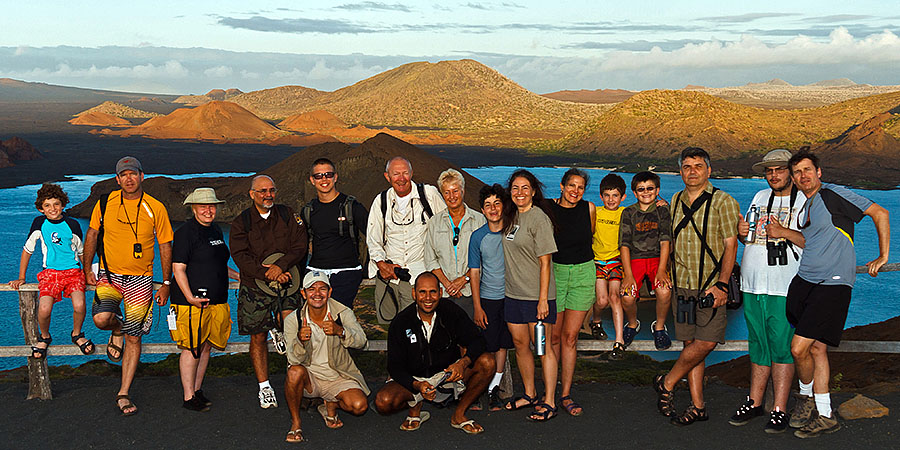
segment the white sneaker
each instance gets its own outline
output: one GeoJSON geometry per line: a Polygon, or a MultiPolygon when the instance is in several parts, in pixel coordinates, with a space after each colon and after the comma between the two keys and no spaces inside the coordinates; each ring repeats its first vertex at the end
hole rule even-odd
{"type": "Polygon", "coordinates": [[[270,329],[269,334],[276,352],[282,355],[286,354],[286,345],[283,332],[274,329],[270,329]]]}
{"type": "Polygon", "coordinates": [[[270,387],[265,387],[260,390],[258,394],[260,407],[264,409],[275,408],[277,407],[277,400],[275,394],[274,389],[270,387]]]}

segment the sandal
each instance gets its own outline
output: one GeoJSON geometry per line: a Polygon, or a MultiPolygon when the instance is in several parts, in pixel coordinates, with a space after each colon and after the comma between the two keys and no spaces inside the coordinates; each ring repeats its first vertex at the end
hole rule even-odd
{"type": "Polygon", "coordinates": [[[116,396],[116,404],[119,410],[123,416],[130,416],[136,414],[137,410],[136,406],[132,403],[128,394],[121,394],[116,396]],[[119,401],[124,399],[128,401],[124,404],[119,404],[119,401]],[[126,410],[131,408],[135,408],[132,411],[126,412],[126,410]]]}
{"type": "Polygon", "coordinates": [[[427,421],[430,417],[430,413],[427,411],[421,411],[420,416],[416,417],[411,416],[407,416],[404,423],[409,422],[411,427],[405,427],[401,423],[400,429],[403,431],[414,431],[418,430],[423,422],[427,421]],[[418,424],[414,427],[412,427],[412,424],[418,424]]]}
{"type": "Polygon", "coordinates": [[[537,405],[531,415],[528,416],[528,419],[537,422],[544,422],[549,420],[557,416],[558,409],[555,407],[551,408],[547,403],[542,402],[537,405]],[[538,411],[537,408],[544,408],[544,411],[538,411]]]}
{"type": "Polygon", "coordinates": [[[658,397],[657,406],[660,413],[667,417],[672,417],[676,415],[674,404],[674,393],[666,389],[664,385],[665,375],[659,374],[654,378],[654,387],[658,397]]]}
{"type": "Polygon", "coordinates": [[[523,408],[532,407],[537,404],[537,398],[531,397],[524,393],[523,395],[512,400],[506,403],[504,407],[507,411],[513,411],[518,410],[523,408]],[[528,403],[522,405],[518,405],[519,400],[524,400],[528,403]]]}
{"type": "Polygon", "coordinates": [[[559,400],[570,415],[574,416],[578,416],[582,415],[583,411],[582,406],[573,400],[569,394],[560,398],[559,400]],[[564,403],[568,400],[569,402],[568,404],[564,403]],[[578,412],[572,412],[576,410],[578,412]]]}
{"type": "Polygon", "coordinates": [[[91,354],[95,351],[95,347],[93,342],[89,339],[85,338],[85,333],[82,331],[80,334],[71,336],[71,340],[73,344],[80,348],[83,355],[87,355],[91,354]],[[78,345],[78,339],[86,339],[84,343],[78,345]],[[88,346],[90,348],[88,351],[88,346]]]}
{"type": "Polygon", "coordinates": [[[473,419],[469,419],[459,424],[454,424],[451,420],[451,427],[462,430],[467,434],[478,434],[484,431],[484,428],[477,424],[473,419]],[[467,426],[471,427],[471,429],[466,429],[467,426]]]}
{"type": "Polygon", "coordinates": [[[596,339],[601,340],[605,340],[609,337],[602,326],[602,322],[592,322],[590,326],[592,336],[596,339]]]}
{"type": "Polygon", "coordinates": [[[42,343],[46,344],[46,347],[31,346],[32,354],[32,358],[37,359],[43,359],[46,357],[49,346],[52,342],[52,337],[43,338],[40,334],[37,340],[38,343],[42,343]]]}
{"type": "Polygon", "coordinates": [[[322,404],[318,405],[317,410],[324,420],[327,428],[333,429],[337,429],[343,427],[343,423],[338,417],[336,413],[334,416],[328,416],[326,404],[322,404]]]}
{"type": "Polygon", "coordinates": [[[125,333],[120,330],[117,334],[114,330],[111,334],[107,345],[106,352],[108,358],[113,362],[120,362],[123,356],[124,338],[125,333]],[[113,338],[119,336],[123,336],[122,346],[117,345],[113,343],[113,338]],[[113,358],[112,354],[110,350],[118,352],[118,356],[113,358]]]}
{"type": "Polygon", "coordinates": [[[302,429],[298,429],[294,430],[288,431],[285,441],[289,443],[299,443],[303,441],[302,434],[302,429]]]}
{"type": "Polygon", "coordinates": [[[705,408],[696,408],[692,403],[684,412],[679,415],[673,416],[670,420],[672,424],[683,426],[689,425],[695,422],[710,420],[705,408]]]}

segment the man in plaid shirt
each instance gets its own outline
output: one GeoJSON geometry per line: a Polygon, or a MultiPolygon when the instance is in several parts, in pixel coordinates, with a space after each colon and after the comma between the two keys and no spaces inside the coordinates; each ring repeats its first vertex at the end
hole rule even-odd
{"type": "Polygon", "coordinates": [[[701,148],[690,147],[682,151],[679,161],[680,173],[686,189],[674,195],[671,204],[674,250],[672,270],[676,288],[673,309],[677,312],[679,303],[696,298],[694,323],[676,321],[676,338],[683,341],[684,347],[677,361],[668,374],[657,376],[654,385],[658,395],[658,409],[676,425],[688,425],[696,421],[708,420],[702,389],[706,357],[718,343],[725,343],[726,315],[725,305],[728,293],[728,282],[734,266],[737,248],[737,227],[740,216],[739,205],[730,195],[713,187],[709,180],[711,172],[709,154],[701,148]],[[675,411],[673,391],[676,383],[684,377],[688,379],[692,404],[680,414],[675,411]],[[699,308],[700,299],[712,295],[713,307],[699,308]]]}

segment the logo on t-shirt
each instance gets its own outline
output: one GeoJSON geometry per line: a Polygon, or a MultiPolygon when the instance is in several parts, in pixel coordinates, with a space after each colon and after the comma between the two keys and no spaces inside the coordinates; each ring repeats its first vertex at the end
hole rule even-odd
{"type": "Polygon", "coordinates": [[[405,331],[407,336],[409,339],[410,343],[415,343],[417,342],[417,338],[413,330],[411,329],[406,329],[405,331]]]}
{"type": "Polygon", "coordinates": [[[216,240],[210,240],[209,243],[212,246],[220,245],[224,245],[225,244],[223,240],[219,239],[214,239],[216,240]]]}
{"type": "Polygon", "coordinates": [[[520,225],[516,224],[518,225],[514,225],[512,230],[507,234],[505,238],[510,241],[513,241],[517,232],[520,228],[520,225]]]}
{"type": "Polygon", "coordinates": [[[58,232],[52,232],[51,235],[51,241],[53,244],[62,245],[62,241],[58,234],[58,232]]]}

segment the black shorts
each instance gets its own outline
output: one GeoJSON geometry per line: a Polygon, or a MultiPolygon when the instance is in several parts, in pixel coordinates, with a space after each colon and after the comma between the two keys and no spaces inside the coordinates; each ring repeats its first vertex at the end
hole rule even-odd
{"type": "Polygon", "coordinates": [[[491,352],[497,352],[500,348],[509,349],[514,347],[511,335],[505,319],[504,308],[504,299],[496,300],[486,299],[482,298],[480,303],[488,321],[487,327],[483,332],[486,342],[486,351],[491,352]]]}
{"type": "Polygon", "coordinates": [[[843,285],[834,285],[814,284],[795,275],[788,289],[786,305],[786,315],[790,324],[795,327],[795,334],[804,337],[820,341],[830,346],[839,346],[847,316],[851,297],[852,286],[843,285]]]}
{"type": "Polygon", "coordinates": [[[358,293],[363,277],[363,269],[356,270],[345,270],[338,272],[332,274],[329,278],[332,291],[332,298],[342,304],[352,309],[354,301],[358,293]]]}

